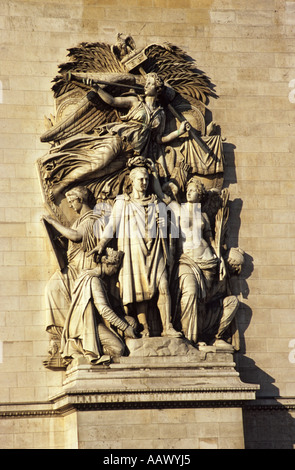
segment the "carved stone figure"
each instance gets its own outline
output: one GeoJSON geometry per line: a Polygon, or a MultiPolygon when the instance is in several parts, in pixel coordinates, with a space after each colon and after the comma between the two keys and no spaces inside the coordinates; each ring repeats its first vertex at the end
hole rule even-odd
{"type": "Polygon", "coordinates": [[[166,265],[167,261],[167,245],[166,240],[161,232],[160,221],[161,210],[158,199],[154,194],[147,195],[149,176],[147,169],[143,167],[136,167],[131,170],[129,177],[132,183],[132,193],[128,195],[118,196],[116,201],[108,224],[97,247],[91,252],[101,254],[108,243],[115,235],[117,239],[118,249],[125,253],[119,275],[120,291],[122,302],[125,307],[132,307],[135,303],[138,320],[143,326],[142,336],[149,336],[148,315],[148,301],[158,294],[158,307],[162,324],[162,336],[180,337],[179,333],[174,330],[171,320],[171,303],[166,265]]]}
{"type": "Polygon", "coordinates": [[[49,213],[43,220],[60,268],[53,276],[46,287],[46,322],[52,345],[49,358],[43,363],[47,367],[64,367],[76,357],[87,357],[92,364],[102,364],[127,352],[124,337],[138,338],[138,322],[142,339],[152,336],[166,336],[192,343],[197,349],[201,343],[227,346],[238,303],[228,289],[234,251],[229,250],[226,241],[229,193],[223,186],[224,160],[223,141],[219,127],[211,118],[206,105],[209,97],[216,97],[209,79],[181,49],[171,44],[151,44],[138,50],[132,37],[118,34],[116,44],[84,43],[69,50],[69,61],[60,65],[58,74],[54,79],[55,115],[45,119],[47,128],[40,141],[51,145],[46,154],[36,162],[45,206],[49,213]]]}
{"type": "MultiPolygon", "coordinates": [[[[96,85],[96,94],[109,106],[129,110],[121,118],[121,122],[107,124],[97,129],[90,135],[80,133],[78,138],[75,136],[56,146],[52,149],[43,161],[47,166],[54,161],[54,167],[48,171],[47,177],[54,183],[52,191],[55,196],[73,183],[81,182],[93,177],[97,178],[108,172],[121,168],[126,162],[128,155],[148,157],[150,146],[153,140],[158,144],[168,143],[186,132],[186,121],[182,122],[179,130],[163,136],[165,124],[165,112],[158,102],[158,96],[162,91],[164,84],[160,78],[154,73],[146,75],[144,91],[144,99],[136,95],[114,97],[96,85]]],[[[86,82],[95,85],[94,81],[91,79],[86,82]]],[[[89,99],[96,99],[91,95],[87,95],[89,99]]]]}
{"type": "Polygon", "coordinates": [[[237,296],[232,294],[231,284],[234,277],[240,274],[244,261],[244,251],[239,248],[230,248],[225,256],[225,261],[226,271],[222,277],[215,279],[207,295],[205,304],[203,307],[199,316],[199,339],[207,344],[212,344],[220,349],[239,349],[239,338],[237,332],[237,328],[235,316],[239,306],[239,301],[237,296]]]}
{"type": "MultiPolygon", "coordinates": [[[[175,168],[179,168],[179,162],[186,158],[187,152],[182,152],[184,139],[194,142],[197,149],[202,148],[206,158],[223,161],[222,145],[218,146],[222,155],[215,156],[215,146],[210,147],[203,140],[202,135],[206,139],[205,104],[207,97],[214,94],[208,78],[198,70],[182,50],[169,44],[162,45],[154,44],[137,51],[130,37],[124,39],[121,35],[119,39],[120,48],[101,43],[84,43],[69,51],[70,61],[60,66],[60,73],[55,79],[53,88],[56,105],[56,115],[47,120],[48,130],[41,137],[42,142],[50,142],[51,148],[47,154],[38,160],[38,168],[46,204],[60,218],[64,218],[64,212],[62,207],[63,191],[72,185],[83,184],[91,189],[96,200],[104,193],[113,198],[122,191],[121,183],[127,172],[126,164],[129,158],[139,154],[151,158],[156,162],[160,178],[169,179],[175,168]]],[[[221,175],[224,169],[219,165],[218,171],[221,175]]],[[[181,173],[177,177],[181,181],[181,173]]]]}
{"type": "Polygon", "coordinates": [[[198,327],[199,305],[205,299],[214,279],[218,265],[218,259],[214,251],[213,245],[214,243],[209,219],[206,213],[201,211],[201,204],[204,197],[204,188],[202,183],[194,177],[188,181],[186,194],[187,203],[179,208],[179,214],[174,214],[174,217],[179,219],[179,235],[177,239],[177,247],[176,256],[177,262],[172,279],[172,290],[174,286],[178,286],[177,295],[175,302],[177,311],[175,322],[186,338],[194,343],[197,343],[198,337],[198,327]]]}
{"type": "Polygon", "coordinates": [[[67,255],[68,263],[65,269],[56,271],[47,285],[46,293],[47,331],[58,336],[61,341],[60,354],[65,360],[82,355],[88,357],[91,362],[100,363],[110,359],[105,353],[109,355],[122,355],[124,351],[124,345],[120,337],[106,325],[107,321],[111,325],[125,332],[128,336],[135,337],[133,329],[125,319],[119,317],[112,309],[108,301],[102,279],[103,275],[111,275],[118,269],[120,262],[120,252],[115,256],[106,257],[101,264],[97,265],[89,254],[96,244],[97,240],[95,234],[100,227],[93,228],[96,222],[104,224],[93,212],[88,205],[88,190],[83,187],[76,187],[66,193],[68,204],[80,215],[70,228],[66,227],[50,216],[44,216],[45,220],[69,240],[67,255]]]}

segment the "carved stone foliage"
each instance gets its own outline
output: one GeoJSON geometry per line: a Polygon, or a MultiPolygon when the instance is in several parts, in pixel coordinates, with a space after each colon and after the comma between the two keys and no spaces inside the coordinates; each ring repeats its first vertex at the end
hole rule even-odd
{"type": "Polygon", "coordinates": [[[56,114],[46,119],[46,130],[40,139],[51,146],[46,154],[36,162],[46,210],[43,221],[58,263],[58,268],[49,281],[46,290],[46,326],[51,342],[49,356],[44,365],[51,368],[62,368],[78,358],[95,365],[109,363],[117,357],[130,354],[126,338],[147,340],[151,337],[174,338],[195,349],[218,348],[232,351],[239,348],[235,316],[239,303],[231,288],[232,279],[239,274],[244,260],[244,253],[240,248],[228,246],[229,192],[223,187],[224,165],[223,141],[219,128],[208,113],[208,100],[216,96],[210,80],[184,51],[172,44],[151,44],[138,50],[133,39],[119,34],[116,44],[83,43],[69,50],[69,61],[60,65],[52,87],[56,114]]]}

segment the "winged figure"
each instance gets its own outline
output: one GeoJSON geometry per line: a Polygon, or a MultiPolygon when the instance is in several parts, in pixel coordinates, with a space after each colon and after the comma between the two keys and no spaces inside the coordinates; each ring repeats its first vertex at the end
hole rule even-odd
{"type": "Polygon", "coordinates": [[[210,80],[179,47],[168,44],[161,45],[153,44],[137,50],[132,37],[119,34],[115,45],[100,43],[83,43],[68,50],[69,61],[60,65],[52,87],[56,107],[55,117],[47,118],[48,129],[41,137],[41,141],[52,145],[46,155],[37,161],[38,170],[45,201],[50,209],[60,218],[63,212],[59,207],[65,190],[76,184],[83,184],[90,188],[96,199],[106,194],[114,198],[121,189],[129,170],[128,162],[134,157],[152,158],[156,163],[163,182],[167,181],[183,161],[188,165],[192,173],[211,174],[223,171],[223,158],[220,135],[208,135],[205,120],[206,104],[210,96],[215,96],[210,80]]]}
{"type": "MultiPolygon", "coordinates": [[[[154,333],[161,334],[158,312],[165,312],[165,318],[170,318],[171,301],[183,335],[195,343],[209,332],[209,341],[221,341],[225,329],[214,332],[220,322],[228,327],[232,321],[238,305],[237,299],[230,295],[227,284],[230,266],[226,239],[229,215],[229,192],[223,186],[224,159],[223,141],[219,127],[212,121],[207,106],[210,98],[217,97],[211,81],[182,49],[169,43],[149,45],[138,49],[131,35],[118,34],[116,44],[85,42],[68,50],[68,61],[60,65],[52,86],[56,114],[46,119],[47,128],[40,140],[50,146],[47,153],[36,162],[45,204],[51,215],[44,217],[44,224],[54,249],[62,274],[69,273],[71,252],[83,254],[83,271],[88,262],[97,263],[97,250],[101,250],[100,239],[108,243],[117,243],[103,228],[112,226],[117,207],[123,208],[119,214],[137,214],[139,228],[149,223],[150,205],[153,201],[152,223],[156,226],[157,238],[144,235],[140,240],[134,261],[129,263],[135,245],[124,239],[124,258],[118,278],[121,290],[123,285],[135,294],[136,302],[127,301],[118,292],[116,279],[105,281],[115,307],[120,306],[120,314],[134,313],[134,303],[140,303],[139,315],[147,314],[154,333]],[[143,259],[142,266],[151,265],[155,276],[153,287],[147,290],[135,288],[134,274],[138,259],[143,259]],[[156,291],[161,279],[161,307],[157,310],[150,295],[156,291]],[[173,208],[180,208],[185,201],[188,218],[173,217],[173,208]],[[161,201],[167,202],[166,235],[162,228],[161,201]],[[196,218],[198,224],[199,244],[195,242],[193,224],[196,218]],[[137,166],[145,166],[148,171],[132,171],[137,166]],[[179,228],[177,241],[172,235],[174,227],[179,228]],[[153,253],[158,253],[160,261],[154,262],[153,253]],[[91,242],[95,234],[97,246],[93,248],[91,242]],[[78,251],[77,240],[82,244],[78,251]],[[224,300],[221,310],[220,298],[224,300]],[[173,300],[174,292],[178,298],[173,300]]],[[[87,272],[85,278],[74,281],[84,296],[84,283],[92,281],[87,272]]],[[[234,252],[236,265],[240,266],[243,259],[240,252],[234,252]]],[[[124,216],[121,221],[123,233],[127,225],[124,216]]],[[[147,282],[139,276],[143,287],[147,282]]]]}

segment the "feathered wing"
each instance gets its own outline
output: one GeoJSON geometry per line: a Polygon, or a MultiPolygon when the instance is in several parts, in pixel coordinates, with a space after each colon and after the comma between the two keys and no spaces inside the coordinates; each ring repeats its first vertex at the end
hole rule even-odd
{"type": "Polygon", "coordinates": [[[74,89],[77,85],[65,79],[65,75],[69,72],[74,73],[124,73],[125,69],[115,54],[113,53],[112,48],[109,44],[101,43],[94,43],[83,42],[79,46],[69,49],[68,57],[71,59],[67,62],[59,65],[59,73],[53,80],[54,84],[52,88],[55,99],[65,93],[74,89]]]}
{"type": "Polygon", "coordinates": [[[144,51],[147,58],[146,62],[141,66],[146,73],[155,72],[180,95],[186,95],[192,98],[200,101],[205,104],[210,95],[216,97],[210,79],[204,73],[197,69],[196,65],[182,49],[169,43],[165,43],[164,45],[152,44],[146,47],[144,51]]]}
{"type": "MultiPolygon", "coordinates": [[[[41,137],[41,142],[57,142],[71,137],[79,133],[87,133],[100,126],[108,122],[114,122],[120,118],[116,110],[104,103],[94,91],[89,91],[90,87],[81,80],[79,82],[68,79],[69,74],[92,77],[91,76],[107,75],[112,77],[113,81],[128,82],[132,84],[131,78],[126,76],[125,69],[115,54],[114,54],[110,45],[102,43],[81,43],[79,46],[69,49],[69,62],[59,65],[59,73],[53,80],[54,84],[52,88],[57,107],[64,109],[68,105],[71,112],[64,117],[64,113],[62,113],[62,119],[57,119],[53,126],[46,131],[41,137]],[[73,96],[75,96],[76,105],[74,110],[72,110],[73,96]]],[[[110,86],[105,89],[114,96],[120,95],[123,90],[119,87],[110,86]]]]}

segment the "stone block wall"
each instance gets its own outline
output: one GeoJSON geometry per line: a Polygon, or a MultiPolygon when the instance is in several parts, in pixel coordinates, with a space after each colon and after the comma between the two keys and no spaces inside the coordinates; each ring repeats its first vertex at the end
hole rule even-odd
{"type": "MultiPolygon", "coordinates": [[[[154,42],[171,42],[183,48],[196,60],[197,65],[213,80],[219,99],[210,101],[209,107],[226,140],[226,183],[231,195],[231,243],[242,247],[247,255],[247,265],[241,283],[241,307],[238,314],[241,338],[241,352],[235,357],[243,381],[260,384],[259,399],[287,397],[295,402],[295,344],[294,287],[295,269],[294,154],[295,68],[294,45],[295,23],[295,2],[282,0],[156,0],[70,0],[58,1],[2,0],[0,11],[0,127],[1,131],[0,150],[0,342],[0,404],[44,402],[60,390],[63,378],[62,372],[53,372],[43,368],[42,361],[47,355],[48,339],[44,330],[44,287],[56,265],[40,222],[43,206],[34,163],[48,148],[38,140],[44,129],[43,116],[54,112],[50,86],[58,65],[66,60],[66,49],[84,41],[114,43],[117,32],[130,33],[139,47],[154,42]]],[[[2,447],[26,445],[24,440],[17,443],[5,435],[2,447]]]]}
{"type": "Polygon", "coordinates": [[[244,449],[244,435],[241,417],[241,408],[208,408],[202,409],[180,408],[182,409],[119,410],[107,410],[90,412],[78,412],[80,447],[82,449],[187,449],[229,449],[233,448],[244,449]]]}
{"type": "Polygon", "coordinates": [[[57,418],[34,416],[20,418],[19,416],[17,417],[13,417],[1,419],[0,430],[0,443],[1,449],[52,449],[77,448],[72,446],[70,441],[65,444],[64,437],[65,434],[64,429],[64,418],[57,418]]]}

